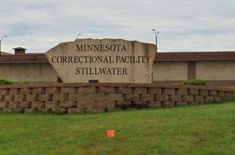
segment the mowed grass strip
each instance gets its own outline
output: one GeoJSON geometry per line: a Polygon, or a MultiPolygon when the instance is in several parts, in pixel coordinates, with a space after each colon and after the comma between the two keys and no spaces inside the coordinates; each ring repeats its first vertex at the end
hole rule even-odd
{"type": "Polygon", "coordinates": [[[71,115],[41,114],[27,114],[5,113],[0,113],[0,154],[5,155],[60,155],[64,154],[69,155],[78,154],[105,155],[126,154],[135,155],[166,154],[181,155],[196,154],[217,155],[226,154],[231,155],[235,153],[235,101],[222,104],[216,104],[196,106],[190,106],[167,109],[150,109],[114,112],[97,114],[71,115]],[[109,129],[114,129],[116,134],[114,138],[106,138],[105,131],[109,129]]]}

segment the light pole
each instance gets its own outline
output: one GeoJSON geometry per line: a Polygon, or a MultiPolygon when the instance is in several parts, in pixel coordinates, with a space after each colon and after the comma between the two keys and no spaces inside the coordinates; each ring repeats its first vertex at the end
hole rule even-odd
{"type": "Polygon", "coordinates": [[[155,37],[156,41],[155,39],[156,43],[156,46],[158,46],[158,34],[161,33],[157,31],[157,33],[155,29],[151,30],[154,31],[155,37]]]}
{"type": "Polygon", "coordinates": [[[7,37],[6,35],[5,35],[1,37],[0,40],[0,56],[2,52],[1,49],[1,43],[3,39],[7,37]]]}
{"type": "Polygon", "coordinates": [[[79,39],[79,36],[83,35],[79,33],[76,38],[76,40],[79,39]]]}

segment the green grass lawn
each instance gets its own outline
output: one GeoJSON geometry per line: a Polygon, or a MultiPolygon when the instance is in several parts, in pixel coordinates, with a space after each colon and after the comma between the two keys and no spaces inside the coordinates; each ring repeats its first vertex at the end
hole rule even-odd
{"type": "Polygon", "coordinates": [[[225,104],[217,104],[182,107],[167,109],[151,109],[127,111],[114,112],[98,114],[70,115],[42,114],[30,114],[0,113],[0,154],[5,155],[32,155],[36,154],[39,155],[82,154],[119,155],[131,154],[135,155],[168,154],[190,155],[188,154],[219,155],[225,154],[230,155],[235,154],[235,102],[229,102],[225,104]],[[115,129],[116,133],[115,138],[106,138],[105,131],[109,129],[115,129]]]}

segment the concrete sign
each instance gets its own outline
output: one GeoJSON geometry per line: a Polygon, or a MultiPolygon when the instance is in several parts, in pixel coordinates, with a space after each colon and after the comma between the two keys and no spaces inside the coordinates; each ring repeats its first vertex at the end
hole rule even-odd
{"type": "Polygon", "coordinates": [[[79,39],[72,42],[61,43],[56,46],[48,51],[46,55],[50,63],[56,71],[64,83],[74,83],[72,82],[83,83],[95,82],[104,83],[152,83],[152,67],[156,52],[156,46],[153,44],[137,42],[138,41],[129,41],[118,39],[79,39]]]}

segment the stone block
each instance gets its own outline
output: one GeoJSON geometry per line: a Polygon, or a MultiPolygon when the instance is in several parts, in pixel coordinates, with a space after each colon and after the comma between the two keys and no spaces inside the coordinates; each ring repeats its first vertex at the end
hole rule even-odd
{"type": "Polygon", "coordinates": [[[218,92],[217,90],[209,90],[209,95],[212,96],[217,96],[218,92]]]}
{"type": "Polygon", "coordinates": [[[97,101],[102,101],[103,102],[107,100],[107,95],[105,94],[90,94],[89,97],[90,95],[90,100],[93,99],[97,101]]]}
{"type": "Polygon", "coordinates": [[[203,96],[208,96],[209,95],[209,91],[207,90],[200,90],[200,95],[203,96]]]}
{"type": "Polygon", "coordinates": [[[10,112],[15,112],[19,113],[24,112],[24,109],[22,108],[15,108],[10,110],[12,111],[10,112]]]}
{"type": "Polygon", "coordinates": [[[219,91],[218,94],[218,96],[223,97],[225,97],[225,92],[223,91],[219,91]]]}
{"type": "Polygon", "coordinates": [[[52,112],[59,113],[67,113],[67,110],[64,108],[52,108],[52,112]]]}
{"type": "Polygon", "coordinates": [[[82,110],[78,108],[68,108],[68,114],[75,114],[82,113],[82,110]]]}
{"type": "Polygon", "coordinates": [[[106,101],[104,102],[95,102],[93,106],[91,106],[95,109],[98,109],[96,108],[100,109],[111,108],[115,108],[115,102],[106,101]]]}
{"type": "Polygon", "coordinates": [[[106,102],[106,107],[110,107],[115,108],[116,104],[117,101],[112,101],[114,102],[106,102]]]}
{"type": "Polygon", "coordinates": [[[145,94],[141,95],[141,101],[154,101],[154,95],[152,94],[145,94]]]}
{"type": "Polygon", "coordinates": [[[147,94],[147,89],[148,89],[150,88],[142,87],[136,87],[132,88],[133,90],[133,94],[147,94]]]}
{"type": "Polygon", "coordinates": [[[96,110],[92,107],[86,107],[82,109],[83,113],[94,113],[95,111],[96,110]]]}
{"type": "Polygon", "coordinates": [[[160,101],[169,101],[169,95],[155,95],[155,100],[160,101]]]}
{"type": "Polygon", "coordinates": [[[65,93],[72,94],[76,93],[79,91],[77,89],[79,88],[71,87],[62,87],[61,89],[61,93],[67,94],[65,93]]]}
{"type": "Polygon", "coordinates": [[[118,87],[117,91],[118,89],[118,92],[116,93],[123,94],[131,94],[132,92],[132,88],[130,87],[118,87]]]}
{"type": "MultiPolygon", "coordinates": [[[[106,112],[109,112],[115,110],[115,107],[111,106],[113,107],[109,106],[107,108],[106,106],[103,110],[106,112]]],[[[101,109],[97,109],[96,113],[97,112],[100,112],[101,109]]]]}
{"type": "Polygon", "coordinates": [[[18,93],[18,89],[14,88],[10,88],[12,89],[9,89],[9,94],[12,95],[17,95],[18,93]]]}
{"type": "Polygon", "coordinates": [[[105,94],[77,94],[78,100],[78,101],[82,102],[80,101],[89,101],[93,100],[100,101],[105,101],[110,99],[108,98],[109,96],[105,94]]]}
{"type": "Polygon", "coordinates": [[[69,95],[69,101],[77,101],[78,100],[78,96],[80,95],[72,93],[70,94],[69,95]]]}
{"type": "Polygon", "coordinates": [[[45,89],[43,88],[32,88],[33,95],[34,94],[41,94],[45,93],[45,89]]]}
{"type": "Polygon", "coordinates": [[[5,95],[0,95],[0,103],[4,101],[5,101],[5,95]]]}
{"type": "Polygon", "coordinates": [[[30,108],[31,106],[30,102],[24,101],[25,102],[20,102],[20,103],[19,107],[22,108],[30,108]]]}
{"type": "Polygon", "coordinates": [[[146,105],[147,106],[150,101],[135,101],[131,104],[138,105],[146,105]]]}
{"type": "Polygon", "coordinates": [[[229,99],[234,97],[234,92],[231,92],[227,91],[226,93],[225,91],[225,96],[229,99]]]}
{"type": "Polygon", "coordinates": [[[53,101],[63,101],[64,99],[64,94],[53,94],[53,101]]]}
{"type": "Polygon", "coordinates": [[[193,95],[183,95],[182,97],[183,101],[188,103],[189,102],[194,102],[194,98],[193,95]]]}
{"type": "Polygon", "coordinates": [[[31,108],[36,108],[34,109],[43,108],[45,107],[45,103],[43,103],[45,102],[35,101],[31,103],[31,108]]]}
{"type": "Polygon", "coordinates": [[[5,109],[4,107],[2,111],[5,112],[12,112],[12,109],[8,108],[5,107],[5,109]]]}
{"type": "Polygon", "coordinates": [[[91,111],[94,113],[99,113],[111,111],[114,109],[111,108],[96,108],[91,111]]]}
{"type": "Polygon", "coordinates": [[[107,101],[103,102],[96,101],[94,104],[94,108],[105,108],[108,103],[107,101]]]}
{"type": "Polygon", "coordinates": [[[0,95],[8,95],[8,93],[7,89],[0,89],[0,95]]]}
{"type": "Polygon", "coordinates": [[[124,98],[126,99],[124,100],[131,101],[136,101],[140,100],[140,95],[138,94],[126,94],[124,98]]]}
{"type": "Polygon", "coordinates": [[[179,95],[188,95],[188,89],[186,88],[180,88],[176,90],[176,94],[179,95]]]}
{"type": "Polygon", "coordinates": [[[5,95],[5,101],[8,101],[9,102],[14,100],[13,96],[14,97],[13,95],[5,95]]]}
{"type": "Polygon", "coordinates": [[[52,108],[59,107],[59,103],[58,105],[57,101],[46,101],[45,104],[45,108],[49,109],[52,108]]]}
{"type": "Polygon", "coordinates": [[[124,98],[123,94],[107,94],[107,99],[111,101],[123,101],[124,99],[124,98]]]}
{"type": "Polygon", "coordinates": [[[85,101],[78,101],[77,104],[77,108],[82,108],[80,109],[85,108],[89,107],[94,108],[96,103],[99,103],[95,100],[85,100],[87,101],[83,100],[85,101]]]}
{"type": "Polygon", "coordinates": [[[37,111],[41,113],[44,113],[51,112],[51,109],[49,108],[38,108],[37,111]]]}
{"type": "Polygon", "coordinates": [[[220,96],[216,96],[214,97],[215,101],[216,102],[222,102],[223,100],[220,96]]]}
{"type": "Polygon", "coordinates": [[[24,109],[24,112],[27,113],[33,113],[37,112],[37,110],[33,108],[28,108],[24,109]]]}
{"type": "Polygon", "coordinates": [[[187,104],[187,102],[183,101],[179,102],[176,102],[176,106],[186,106],[187,104]]]}
{"type": "Polygon", "coordinates": [[[180,95],[169,95],[169,99],[170,101],[174,101],[181,102],[182,100],[182,96],[180,95]]]}
{"type": "Polygon", "coordinates": [[[53,88],[45,88],[46,90],[46,94],[58,94],[59,92],[57,91],[61,88],[54,87],[56,88],[51,87],[53,88]]]}
{"type": "Polygon", "coordinates": [[[199,90],[198,89],[190,88],[188,93],[190,94],[188,95],[199,95],[199,90]]]}
{"type": "Polygon", "coordinates": [[[72,108],[77,106],[77,102],[69,101],[64,101],[66,102],[62,102],[58,105],[62,108],[72,108]]]}
{"type": "Polygon", "coordinates": [[[96,93],[96,89],[97,91],[96,87],[80,87],[79,89],[79,93],[87,94],[92,93],[96,93]]]}
{"type": "Polygon", "coordinates": [[[160,95],[161,93],[161,88],[150,87],[149,90],[149,92],[147,93],[151,94],[155,94],[160,95]]]}
{"type": "Polygon", "coordinates": [[[25,94],[23,95],[29,94],[30,90],[29,92],[29,88],[21,88],[20,90],[20,94],[25,94]]]}
{"type": "Polygon", "coordinates": [[[200,104],[204,103],[204,97],[202,96],[197,95],[196,97],[195,95],[195,101],[196,103],[200,103],[200,104]]]}
{"type": "Polygon", "coordinates": [[[109,101],[105,102],[105,108],[115,108],[115,103],[117,102],[112,101],[114,102],[107,102],[109,101]]]}
{"type": "Polygon", "coordinates": [[[215,101],[214,96],[205,96],[205,101],[206,103],[210,103],[215,101]]]}
{"type": "Polygon", "coordinates": [[[115,87],[107,87],[109,86],[105,87],[101,86],[100,88],[99,86],[99,93],[104,94],[112,94],[116,93],[115,87]]]}
{"type": "Polygon", "coordinates": [[[176,93],[176,92],[174,88],[165,88],[164,93],[166,95],[175,95],[176,93]]]}
{"type": "Polygon", "coordinates": [[[176,106],[174,101],[163,101],[165,102],[161,102],[161,106],[165,108],[171,108],[176,106]]]}
{"type": "Polygon", "coordinates": [[[117,107],[124,106],[131,106],[132,105],[132,101],[117,101],[116,104],[117,107]]]}
{"type": "Polygon", "coordinates": [[[29,95],[30,94],[26,95],[26,101],[32,101],[30,102],[36,101],[36,95],[35,94],[29,95]]]}
{"type": "Polygon", "coordinates": [[[23,101],[23,95],[14,95],[14,99],[16,102],[20,102],[23,101]]]}
{"type": "Polygon", "coordinates": [[[0,108],[4,108],[6,103],[7,102],[0,102],[0,108]]]}
{"type": "Polygon", "coordinates": [[[148,107],[153,108],[161,108],[161,102],[159,101],[151,101],[149,102],[148,103],[148,107]]]}

